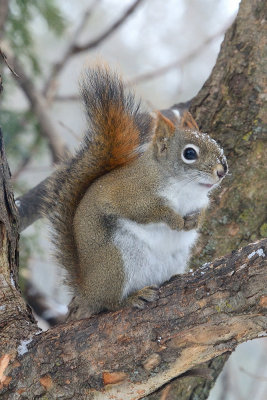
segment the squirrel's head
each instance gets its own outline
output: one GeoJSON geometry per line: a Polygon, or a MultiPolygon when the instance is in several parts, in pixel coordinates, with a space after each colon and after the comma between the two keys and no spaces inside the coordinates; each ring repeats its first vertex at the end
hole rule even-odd
{"type": "Polygon", "coordinates": [[[178,178],[185,182],[189,182],[204,190],[208,191],[217,186],[228,172],[227,162],[222,149],[214,139],[210,138],[207,134],[199,132],[198,130],[185,128],[178,124],[175,124],[159,112],[153,141],[155,156],[167,173],[169,177],[178,178]]]}

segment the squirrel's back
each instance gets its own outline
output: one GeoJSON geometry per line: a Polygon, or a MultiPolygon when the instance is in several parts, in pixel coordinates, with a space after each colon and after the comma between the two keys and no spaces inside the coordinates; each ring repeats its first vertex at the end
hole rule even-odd
{"type": "Polygon", "coordinates": [[[141,155],[146,143],[150,141],[153,130],[152,118],[149,114],[140,110],[140,103],[135,101],[133,93],[126,89],[118,75],[102,67],[96,67],[88,70],[84,73],[81,85],[81,92],[89,124],[87,131],[77,152],[59,167],[55,176],[48,182],[44,197],[44,211],[52,223],[53,229],[53,239],[56,249],[56,257],[60,265],[63,265],[72,277],[72,284],[79,279],[78,258],[73,232],[73,218],[78,205],[91,183],[96,179],[117,167],[127,164],[141,155]],[[51,214],[48,210],[53,210],[51,214]]]}

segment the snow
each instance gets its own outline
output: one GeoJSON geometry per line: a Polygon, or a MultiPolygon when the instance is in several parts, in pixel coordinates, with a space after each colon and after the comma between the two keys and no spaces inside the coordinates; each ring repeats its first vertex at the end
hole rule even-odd
{"type": "Polygon", "coordinates": [[[159,344],[161,342],[162,338],[161,336],[158,336],[157,341],[159,344]]]}
{"type": "Polygon", "coordinates": [[[32,342],[32,338],[31,338],[27,340],[22,340],[19,345],[17,351],[18,351],[18,355],[22,355],[28,352],[28,350],[27,345],[31,343],[32,342]]]}
{"type": "Polygon", "coordinates": [[[200,269],[204,269],[209,267],[211,264],[211,262],[207,262],[203,264],[200,268],[200,269]]]}
{"type": "Polygon", "coordinates": [[[263,257],[265,257],[265,254],[262,248],[261,248],[256,251],[254,251],[248,255],[248,259],[251,259],[254,255],[258,254],[258,256],[263,257]]]}
{"type": "Polygon", "coordinates": [[[258,338],[263,337],[267,337],[267,332],[263,331],[264,332],[260,332],[257,337],[260,337],[258,338]]]}
{"type": "Polygon", "coordinates": [[[15,288],[15,284],[12,274],[10,276],[11,283],[14,288],[15,288]]]}

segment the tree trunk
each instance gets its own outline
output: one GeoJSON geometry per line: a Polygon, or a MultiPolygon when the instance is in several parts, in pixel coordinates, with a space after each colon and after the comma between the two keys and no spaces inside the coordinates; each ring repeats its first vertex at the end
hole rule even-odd
{"type": "Polygon", "coordinates": [[[209,132],[216,140],[222,144],[229,162],[231,176],[227,178],[229,182],[224,182],[224,188],[219,194],[212,210],[209,214],[201,236],[201,242],[195,252],[196,256],[192,261],[194,265],[200,265],[209,258],[217,257],[257,239],[263,237],[267,237],[266,210],[267,187],[266,183],[267,177],[266,136],[267,129],[266,74],[267,54],[266,50],[267,34],[266,24],[267,4],[266,0],[242,0],[238,17],[226,35],[217,61],[211,76],[193,102],[191,110],[200,126],[200,130],[209,132]]]}
{"type": "Polygon", "coordinates": [[[16,356],[16,350],[21,340],[29,335],[35,328],[32,329],[32,323],[33,319],[30,311],[22,298],[17,286],[18,262],[18,225],[17,214],[10,182],[10,172],[7,163],[4,148],[1,129],[0,132],[0,288],[1,286],[0,295],[0,390],[8,385],[10,378],[5,375],[5,368],[16,356]]]}

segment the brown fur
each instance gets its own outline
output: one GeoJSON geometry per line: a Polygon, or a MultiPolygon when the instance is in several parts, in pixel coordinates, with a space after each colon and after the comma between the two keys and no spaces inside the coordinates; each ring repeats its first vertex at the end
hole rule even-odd
{"type": "Polygon", "coordinates": [[[140,112],[139,103],[135,102],[134,95],[126,90],[118,76],[103,68],[98,67],[87,71],[81,85],[81,90],[86,112],[88,116],[89,128],[76,155],[68,160],[58,169],[56,177],[49,181],[44,196],[44,213],[48,215],[53,227],[53,240],[56,250],[56,257],[59,263],[65,267],[70,274],[71,286],[75,285],[79,287],[81,283],[78,255],[72,229],[74,214],[85,192],[95,179],[108,172],[139,157],[143,150],[138,148],[148,140],[153,131],[152,119],[148,113],[140,112]],[[52,208],[53,213],[49,213],[52,208]]]}
{"type": "MultiPolygon", "coordinates": [[[[87,72],[82,84],[82,92],[89,123],[89,127],[79,151],[58,169],[56,177],[50,180],[44,198],[44,208],[54,228],[54,241],[56,248],[56,255],[59,262],[69,273],[69,283],[80,294],[83,301],[91,312],[97,312],[105,308],[112,309],[119,307],[122,303],[122,294],[125,282],[124,267],[121,253],[113,241],[113,235],[120,227],[120,221],[125,218],[140,224],[157,223],[165,223],[172,229],[178,230],[195,228],[194,220],[190,219],[185,224],[185,219],[167,205],[163,198],[158,193],[164,183],[171,177],[179,178],[181,171],[190,173],[191,169],[203,170],[210,174],[217,171],[222,165],[216,166],[215,161],[225,162],[220,149],[214,141],[201,134],[195,136],[195,130],[182,130],[159,112],[154,130],[154,122],[149,114],[139,112],[139,104],[135,103],[133,94],[128,92],[119,78],[105,69],[98,67],[87,72]],[[183,164],[181,160],[181,150],[186,143],[194,143],[200,147],[202,156],[196,161],[195,166],[183,164]]],[[[145,300],[150,301],[156,296],[153,288],[139,288],[142,290],[130,295],[123,303],[141,306],[145,300]]],[[[183,126],[196,126],[188,116],[184,119],[183,126]]]]}
{"type": "Polygon", "coordinates": [[[182,114],[180,125],[180,128],[183,129],[190,129],[199,131],[199,128],[196,122],[192,116],[190,112],[186,111],[182,114]]]}

